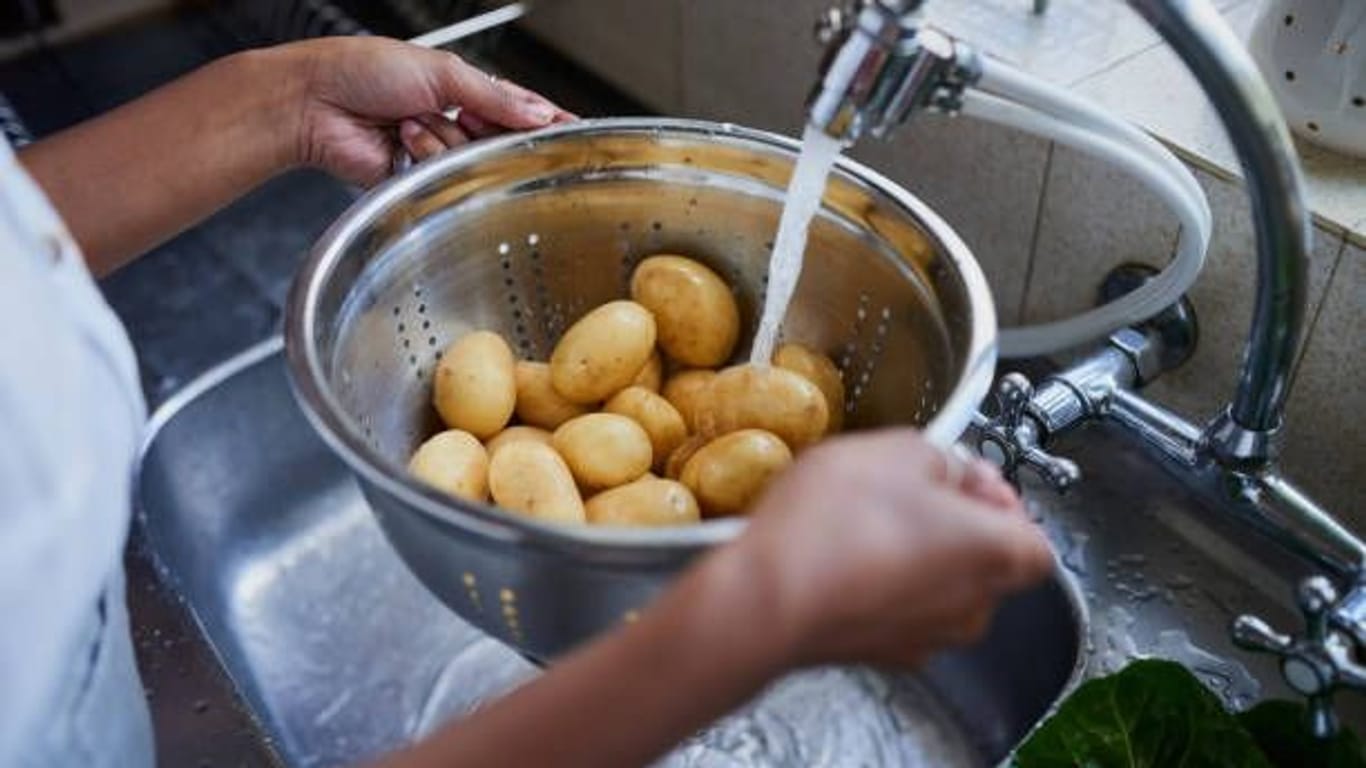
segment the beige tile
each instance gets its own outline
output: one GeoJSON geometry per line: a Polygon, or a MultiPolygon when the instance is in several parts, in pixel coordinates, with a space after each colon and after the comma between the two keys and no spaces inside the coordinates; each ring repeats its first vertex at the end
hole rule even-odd
{"type": "Polygon", "coordinates": [[[1093,307],[1099,286],[1111,269],[1124,262],[1138,262],[1162,268],[1171,258],[1179,229],[1178,221],[1162,201],[1130,175],[1108,163],[1061,146],[1055,149],[1048,177],[1034,255],[1034,265],[1025,302],[1024,319],[1032,323],[1062,319],[1093,307]]]}
{"type": "MultiPolygon", "coordinates": [[[[1194,357],[1181,367],[1162,376],[1147,389],[1150,397],[1201,424],[1213,416],[1232,396],[1250,324],[1256,280],[1256,248],[1248,197],[1239,183],[1223,181],[1203,172],[1196,174],[1207,194],[1214,217],[1214,233],[1204,269],[1190,294],[1199,323],[1200,337],[1194,357]]],[[[1342,246],[1342,237],[1316,228],[1309,266],[1309,287],[1306,298],[1306,321],[1314,317],[1323,299],[1330,272],[1342,246]]]]}
{"type": "Polygon", "coordinates": [[[1288,477],[1350,525],[1358,534],[1366,533],[1366,449],[1366,343],[1366,248],[1350,245],[1344,249],[1294,383],[1289,402],[1282,463],[1288,477]]]}
{"type": "Polygon", "coordinates": [[[555,0],[537,4],[524,23],[535,35],[636,99],[664,113],[679,112],[682,106],[680,73],[681,45],[679,21],[684,0],[555,0]]]}
{"type": "MultiPolygon", "coordinates": [[[[1239,163],[1221,122],[1195,80],[1175,54],[1164,46],[1158,46],[1078,83],[1076,91],[1172,143],[1203,166],[1239,176],[1239,163]]],[[[1345,229],[1366,227],[1366,160],[1351,158],[1298,141],[1310,207],[1327,226],[1345,229]]],[[[1247,40],[1261,4],[1245,1],[1226,12],[1231,26],[1241,38],[1247,40]]]]}
{"type": "MultiPolygon", "coordinates": [[[[1138,15],[1121,2],[1099,2],[1095,0],[1053,0],[1044,16],[1033,16],[1029,0],[936,0],[926,5],[926,19],[983,50],[1055,82],[1070,84],[1160,44],[1160,37],[1138,15]]],[[[1220,8],[1236,6],[1247,0],[1217,0],[1215,5],[1220,8]]]]}
{"type": "MultiPolygon", "coordinates": [[[[1165,45],[1158,45],[1116,66],[1077,82],[1077,92],[1220,168],[1231,170],[1237,167],[1236,158],[1222,125],[1197,82],[1174,52],[1165,45]]],[[[1242,2],[1226,13],[1226,18],[1241,39],[1247,38],[1260,3],[1242,2]]]]}
{"type": "Polygon", "coordinates": [[[1002,324],[1011,325],[1018,320],[1049,147],[1046,142],[1026,135],[967,119],[953,119],[928,115],[903,128],[886,142],[866,140],[852,151],[853,156],[895,180],[933,207],[959,234],[975,254],[991,284],[1002,324]]]}
{"type": "Polygon", "coordinates": [[[829,0],[682,0],[682,44],[681,68],[683,109],[688,115],[733,122],[790,134],[799,133],[803,120],[805,98],[817,77],[822,49],[814,40],[811,32],[821,10],[829,6],[829,0]]]}
{"type": "Polygon", "coordinates": [[[1366,230],[1366,158],[1353,158],[1297,140],[1311,209],[1318,216],[1345,229],[1360,231],[1366,230]]]}

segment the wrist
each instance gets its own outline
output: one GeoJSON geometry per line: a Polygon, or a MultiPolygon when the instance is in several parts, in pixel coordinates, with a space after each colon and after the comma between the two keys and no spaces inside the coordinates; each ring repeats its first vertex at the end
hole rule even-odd
{"type": "Polygon", "coordinates": [[[707,557],[696,570],[695,644],[712,652],[731,670],[739,674],[754,675],[759,685],[800,665],[799,640],[764,572],[765,564],[732,545],[707,557]]]}
{"type": "Polygon", "coordinates": [[[232,84],[223,92],[246,94],[238,110],[239,124],[249,131],[251,144],[260,148],[262,156],[273,175],[308,163],[307,120],[309,84],[313,68],[312,57],[292,46],[277,46],[269,48],[253,49],[234,54],[221,61],[224,75],[232,84]]]}

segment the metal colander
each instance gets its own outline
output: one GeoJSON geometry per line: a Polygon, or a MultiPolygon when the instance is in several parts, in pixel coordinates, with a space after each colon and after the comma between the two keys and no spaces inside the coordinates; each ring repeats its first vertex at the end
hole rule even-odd
{"type": "MultiPolygon", "coordinates": [[[[643,257],[662,252],[697,257],[731,282],[745,322],[742,340],[752,334],[765,291],[767,262],[798,145],[789,139],[726,125],[655,119],[592,120],[484,142],[422,165],[365,196],[322,237],[295,284],[288,308],[287,345],[296,391],[312,422],[354,470],[391,541],[425,584],[467,619],[538,657],[550,656],[632,613],[699,549],[734,536],[743,520],[710,521],[688,529],[634,530],[553,526],[443,496],[407,477],[406,457],[439,426],[429,400],[431,377],[441,349],[473,328],[497,330],[526,358],[544,360],[567,325],[598,304],[626,296],[630,272],[643,257]]],[[[995,318],[987,285],[967,249],[942,220],[911,195],[859,165],[842,160],[827,187],[822,209],[811,230],[803,275],[784,327],[784,337],[826,351],[840,366],[847,386],[847,428],[916,423],[944,444],[960,435],[988,386],[995,359],[995,318]]]]}

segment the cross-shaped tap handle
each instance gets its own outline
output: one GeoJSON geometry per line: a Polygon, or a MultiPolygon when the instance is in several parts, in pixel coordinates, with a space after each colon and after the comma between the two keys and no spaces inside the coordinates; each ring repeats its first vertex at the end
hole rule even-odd
{"type": "Polygon", "coordinates": [[[974,417],[974,424],[979,431],[978,450],[983,456],[999,466],[1007,480],[1017,485],[1020,469],[1029,469],[1056,490],[1065,491],[1080,480],[1081,474],[1077,465],[1070,460],[1050,454],[1039,445],[1039,434],[1037,426],[1027,413],[1035,390],[1028,378],[1019,373],[1010,373],[1000,379],[994,393],[996,408],[994,417],[989,417],[979,412],[974,417]]]}
{"type": "Polygon", "coordinates": [[[1283,677],[1290,687],[1307,698],[1313,732],[1322,739],[1337,732],[1338,721],[1332,705],[1332,695],[1336,689],[1345,687],[1366,690],[1366,670],[1352,659],[1352,643],[1329,629],[1329,616],[1339,598],[1330,580],[1320,576],[1313,576],[1301,583],[1297,591],[1297,601],[1305,620],[1305,636],[1301,638],[1279,633],[1259,617],[1243,614],[1234,620],[1231,631],[1234,643],[1247,650],[1269,653],[1278,657],[1283,677]]]}

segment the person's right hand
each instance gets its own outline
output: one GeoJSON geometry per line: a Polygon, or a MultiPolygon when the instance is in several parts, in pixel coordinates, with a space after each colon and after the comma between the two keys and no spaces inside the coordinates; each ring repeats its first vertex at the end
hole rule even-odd
{"type": "Polygon", "coordinates": [[[986,462],[951,459],[908,428],[839,438],[810,449],[775,483],[753,510],[750,527],[730,549],[718,553],[734,587],[754,589],[754,602],[772,623],[762,631],[771,632],[791,666],[852,662],[914,666],[935,649],[976,641],[986,630],[999,598],[1042,580],[1055,565],[1047,542],[1039,528],[1028,520],[1015,493],[986,462]]]}

